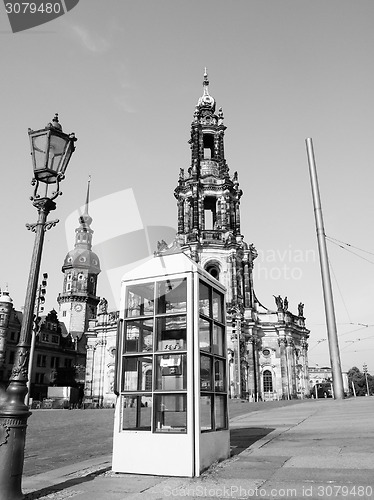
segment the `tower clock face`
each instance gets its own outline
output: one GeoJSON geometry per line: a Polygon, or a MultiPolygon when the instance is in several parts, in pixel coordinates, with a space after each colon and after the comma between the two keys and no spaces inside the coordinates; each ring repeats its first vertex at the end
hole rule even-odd
{"type": "Polygon", "coordinates": [[[82,309],[82,305],[80,304],[76,304],[75,306],[75,310],[76,312],[80,312],[82,309]]]}

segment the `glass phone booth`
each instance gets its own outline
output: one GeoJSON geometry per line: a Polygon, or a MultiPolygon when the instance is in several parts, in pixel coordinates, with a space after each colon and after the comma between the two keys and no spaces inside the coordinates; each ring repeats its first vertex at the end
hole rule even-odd
{"type": "Polygon", "coordinates": [[[230,449],[227,406],[228,402],[224,288],[219,282],[183,253],[152,257],[142,265],[124,276],[122,281],[121,296],[121,314],[117,348],[116,381],[117,400],[115,414],[112,467],[114,472],[177,476],[197,476],[214,462],[229,457],[230,449]]]}

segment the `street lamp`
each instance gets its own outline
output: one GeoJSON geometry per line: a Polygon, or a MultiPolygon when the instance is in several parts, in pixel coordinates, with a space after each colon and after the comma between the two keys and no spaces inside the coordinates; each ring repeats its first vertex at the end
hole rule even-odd
{"type": "Polygon", "coordinates": [[[367,372],[368,373],[366,362],[365,364],[364,362],[363,369],[365,376],[366,381],[367,395],[368,397],[370,394],[368,382],[367,372]]]}
{"type": "Polygon", "coordinates": [[[52,122],[43,129],[35,131],[29,129],[34,175],[31,184],[35,186],[33,196],[30,198],[38,212],[38,221],[33,224],[26,224],[27,228],[35,233],[35,239],[26,294],[22,325],[14,363],[5,398],[0,404],[0,500],[19,500],[23,498],[21,487],[27,420],[31,413],[24,401],[27,393],[28,369],[28,360],[30,352],[30,345],[34,316],[34,310],[45,231],[55,226],[59,220],[47,221],[47,217],[50,211],[55,210],[56,206],[54,199],[60,194],[59,185],[63,178],[71,156],[75,149],[74,144],[76,139],[74,134],[64,134],[56,113],[52,122]],[[49,186],[54,186],[54,190],[48,195],[49,186]],[[45,189],[43,195],[39,192],[43,185],[45,189]]]}

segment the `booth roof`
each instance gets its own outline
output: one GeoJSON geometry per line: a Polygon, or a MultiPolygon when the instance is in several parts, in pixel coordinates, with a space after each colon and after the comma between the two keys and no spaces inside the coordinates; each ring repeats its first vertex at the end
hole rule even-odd
{"type": "Polygon", "coordinates": [[[222,289],[223,285],[213,277],[198,264],[181,251],[177,253],[169,254],[157,254],[151,257],[140,265],[128,271],[122,278],[122,282],[126,282],[134,280],[149,278],[154,278],[189,272],[197,272],[204,276],[207,280],[212,282],[216,286],[222,289]]]}

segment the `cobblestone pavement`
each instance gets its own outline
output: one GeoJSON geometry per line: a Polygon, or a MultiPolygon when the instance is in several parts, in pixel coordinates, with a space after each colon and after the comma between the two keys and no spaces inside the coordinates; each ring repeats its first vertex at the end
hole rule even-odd
{"type": "MultiPolygon", "coordinates": [[[[28,422],[26,441],[24,469],[24,475],[29,476],[45,472],[93,458],[112,454],[112,443],[114,410],[110,409],[100,410],[33,410],[28,422]]],[[[300,400],[269,402],[250,403],[237,400],[230,400],[230,419],[247,413],[297,404],[303,402],[300,400]]],[[[240,436],[236,433],[232,437],[237,440],[240,436]]]]}

